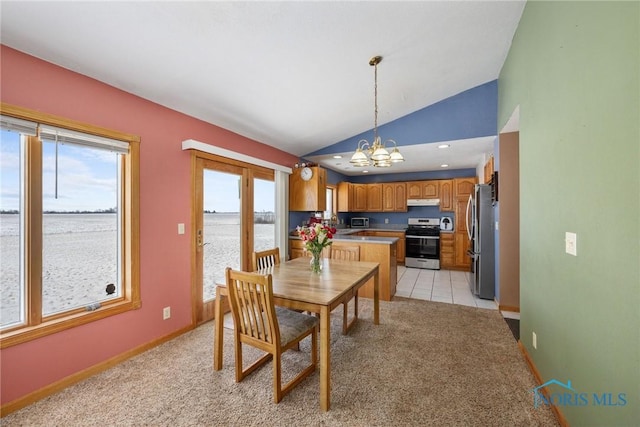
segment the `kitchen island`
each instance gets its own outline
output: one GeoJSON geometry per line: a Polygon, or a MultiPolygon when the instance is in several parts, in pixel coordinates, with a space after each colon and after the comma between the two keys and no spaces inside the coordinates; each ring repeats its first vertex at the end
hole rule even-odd
{"type": "MultiPolygon", "coordinates": [[[[396,258],[398,238],[394,237],[363,236],[351,235],[347,233],[339,233],[334,236],[332,246],[336,247],[347,247],[358,246],[360,249],[360,261],[369,261],[379,263],[379,280],[380,300],[390,301],[396,292],[397,276],[397,263],[396,258]]],[[[297,236],[291,236],[289,241],[290,243],[290,254],[292,259],[307,255],[305,254],[303,241],[297,236]]],[[[370,281],[361,288],[358,293],[359,297],[373,298],[373,281],[370,281]]],[[[323,257],[330,257],[330,246],[323,251],[323,257]]]]}

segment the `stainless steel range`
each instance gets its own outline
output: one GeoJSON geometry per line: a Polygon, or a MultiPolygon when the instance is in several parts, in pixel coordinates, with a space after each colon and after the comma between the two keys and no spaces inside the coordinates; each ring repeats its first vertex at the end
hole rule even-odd
{"type": "Polygon", "coordinates": [[[440,246],[439,242],[440,238],[440,218],[409,218],[406,233],[406,249],[405,266],[410,267],[440,270],[440,246]]]}

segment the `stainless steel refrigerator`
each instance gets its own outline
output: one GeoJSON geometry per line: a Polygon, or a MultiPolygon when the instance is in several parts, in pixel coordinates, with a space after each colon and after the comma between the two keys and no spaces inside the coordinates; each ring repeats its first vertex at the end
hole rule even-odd
{"type": "Polygon", "coordinates": [[[470,287],[473,294],[484,299],[494,299],[495,293],[495,271],[494,220],[491,191],[491,185],[477,184],[473,195],[471,195],[467,206],[467,228],[471,242],[471,249],[467,252],[471,258],[473,276],[470,287]]]}

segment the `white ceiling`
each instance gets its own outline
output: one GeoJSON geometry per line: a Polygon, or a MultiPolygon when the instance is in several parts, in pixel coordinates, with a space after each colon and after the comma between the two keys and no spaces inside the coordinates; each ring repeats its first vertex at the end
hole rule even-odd
{"type": "MultiPolygon", "coordinates": [[[[144,98],[299,156],[354,136],[373,127],[373,72],[367,61],[376,54],[384,58],[378,69],[379,126],[466,90],[498,78],[525,4],[524,0],[496,1],[261,2],[211,1],[39,2],[2,0],[0,38],[5,45],[101,81],[144,98]]],[[[454,141],[448,158],[431,144],[401,147],[405,158],[439,160],[393,165],[393,172],[439,169],[441,161],[453,168],[476,167],[472,160],[493,149],[492,141],[481,138],[470,141],[454,141]]],[[[329,163],[325,165],[346,173],[352,173],[329,163]]]]}

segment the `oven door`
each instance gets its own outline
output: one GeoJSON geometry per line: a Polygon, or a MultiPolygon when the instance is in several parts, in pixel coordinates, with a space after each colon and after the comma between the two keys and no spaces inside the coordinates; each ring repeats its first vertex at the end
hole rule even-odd
{"type": "Polygon", "coordinates": [[[406,258],[415,258],[438,259],[440,254],[439,236],[426,236],[406,235],[406,258]]]}

